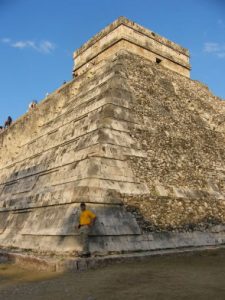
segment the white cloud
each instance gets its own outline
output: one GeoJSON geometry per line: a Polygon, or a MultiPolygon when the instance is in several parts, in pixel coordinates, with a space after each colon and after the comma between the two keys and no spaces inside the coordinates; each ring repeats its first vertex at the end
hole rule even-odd
{"type": "Polygon", "coordinates": [[[225,43],[223,44],[221,44],[213,42],[208,42],[204,44],[204,50],[203,48],[204,52],[206,52],[212,54],[218,57],[219,58],[225,58],[225,43]]]}
{"type": "Polygon", "coordinates": [[[30,48],[41,53],[45,54],[49,54],[54,51],[55,47],[55,45],[51,42],[47,40],[42,41],[38,42],[35,42],[31,40],[26,40],[12,41],[12,40],[8,38],[5,38],[1,39],[1,42],[7,44],[12,47],[15,48],[23,50],[22,49],[30,48]]]}
{"type": "Polygon", "coordinates": [[[11,42],[11,39],[9,38],[3,38],[2,37],[1,42],[6,44],[11,42]]]}

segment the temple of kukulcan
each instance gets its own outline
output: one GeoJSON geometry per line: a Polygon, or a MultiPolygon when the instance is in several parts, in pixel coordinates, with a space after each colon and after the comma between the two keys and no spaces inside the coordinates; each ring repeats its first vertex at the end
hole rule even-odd
{"type": "Polygon", "coordinates": [[[81,245],[76,225],[80,203],[84,202],[97,216],[97,221],[90,234],[90,252],[105,254],[205,246],[212,245],[221,245],[225,243],[225,103],[213,94],[207,86],[198,81],[190,79],[189,51],[177,44],[123,17],[121,17],[92,38],[74,53],[73,79],[49,95],[32,110],[21,117],[0,135],[0,247],[27,249],[37,251],[51,251],[58,253],[80,251],[81,245]]]}

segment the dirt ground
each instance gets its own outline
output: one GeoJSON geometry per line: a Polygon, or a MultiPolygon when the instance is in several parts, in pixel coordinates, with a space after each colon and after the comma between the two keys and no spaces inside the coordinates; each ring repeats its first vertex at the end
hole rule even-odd
{"type": "Polygon", "coordinates": [[[3,300],[66,300],[70,299],[77,300],[141,300],[174,300],[178,299],[193,300],[207,300],[212,299],[221,300],[225,300],[225,286],[224,282],[225,274],[225,250],[218,250],[191,254],[153,257],[141,262],[117,264],[96,270],[91,270],[80,273],[66,273],[62,274],[30,271],[25,270],[9,264],[0,264],[0,299],[3,300]]]}

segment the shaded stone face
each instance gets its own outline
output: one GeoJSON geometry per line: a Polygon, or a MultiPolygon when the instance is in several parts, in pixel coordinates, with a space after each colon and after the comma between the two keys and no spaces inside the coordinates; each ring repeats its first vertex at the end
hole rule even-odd
{"type": "Polygon", "coordinates": [[[141,37],[151,35],[155,44],[162,43],[161,50],[174,57],[174,66],[179,66],[175,53],[179,53],[188,58],[188,52],[179,46],[157,36],[133,23],[122,18],[77,51],[78,64],[76,67],[77,77],[51,94],[31,111],[23,116],[0,134],[0,246],[9,246],[55,252],[80,251],[81,245],[77,228],[80,203],[85,202],[98,217],[90,235],[90,252],[131,251],[223,243],[225,239],[223,223],[225,222],[224,187],[225,154],[224,147],[224,123],[225,107],[222,101],[211,94],[207,87],[186,77],[182,72],[174,72],[174,68],[165,68],[162,63],[153,61],[143,54],[124,50],[118,47],[119,43],[134,43],[138,31],[142,33],[139,43],[144,42],[141,37]],[[135,31],[135,35],[130,35],[130,40],[122,40],[114,45],[107,34],[119,30],[127,34],[131,29],[135,31]],[[99,51],[107,46],[104,37],[109,38],[108,54],[96,60],[94,64],[89,64],[88,60],[92,61],[92,51],[88,52],[97,42],[100,48],[95,50],[98,58],[102,55],[99,51]],[[201,229],[201,233],[190,235],[187,232],[201,229]],[[175,233],[170,231],[182,231],[178,237],[175,233]]]}
{"type": "Polygon", "coordinates": [[[132,137],[140,143],[142,151],[148,156],[144,158],[130,157],[130,164],[134,173],[139,179],[147,184],[150,192],[150,197],[145,195],[125,197],[126,206],[137,215],[143,229],[152,231],[157,230],[205,230],[225,221],[224,177],[225,163],[224,165],[225,153],[223,144],[225,127],[219,120],[223,119],[225,108],[224,102],[212,95],[208,88],[197,81],[193,81],[149,62],[143,61],[140,57],[124,54],[123,56],[124,70],[134,97],[133,110],[141,126],[132,130],[132,137]]]}

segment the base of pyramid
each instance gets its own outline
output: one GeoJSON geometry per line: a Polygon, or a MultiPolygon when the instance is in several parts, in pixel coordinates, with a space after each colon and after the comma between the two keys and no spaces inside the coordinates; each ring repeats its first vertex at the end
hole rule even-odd
{"type": "MultiPolygon", "coordinates": [[[[99,235],[90,235],[89,242],[90,252],[94,255],[107,255],[111,253],[129,253],[147,251],[184,248],[189,247],[194,250],[197,247],[225,245],[225,232],[223,227],[214,231],[218,232],[211,231],[207,232],[196,231],[192,232],[158,232],[137,234],[113,235],[97,236],[99,235]]],[[[75,257],[82,250],[81,247],[79,235],[32,235],[26,234],[13,237],[13,240],[3,234],[0,247],[0,248],[21,249],[18,251],[29,250],[33,251],[36,253],[41,252],[60,254],[75,253],[75,257]]]]}
{"type": "MultiPolygon", "coordinates": [[[[67,251],[67,253],[58,253],[59,255],[51,253],[51,251],[24,251],[21,249],[15,249],[3,247],[0,248],[0,263],[12,262],[24,268],[57,272],[68,271],[83,271],[87,269],[92,269],[116,263],[136,261],[142,261],[151,257],[150,256],[192,253],[202,251],[218,250],[225,247],[225,232],[209,233],[195,231],[197,232],[183,233],[160,233],[146,234],[141,236],[123,237],[119,237],[115,238],[111,237],[104,238],[104,242],[100,237],[91,237],[91,248],[92,256],[89,258],[78,258],[75,251],[67,251]],[[98,252],[100,244],[105,246],[105,253],[101,252],[98,252]]],[[[74,237],[67,237],[67,240],[61,241],[63,246],[75,243],[74,237]]],[[[48,241],[49,244],[60,243],[52,236],[48,241]]],[[[47,242],[46,237],[43,237],[43,245],[47,242]]]]}

